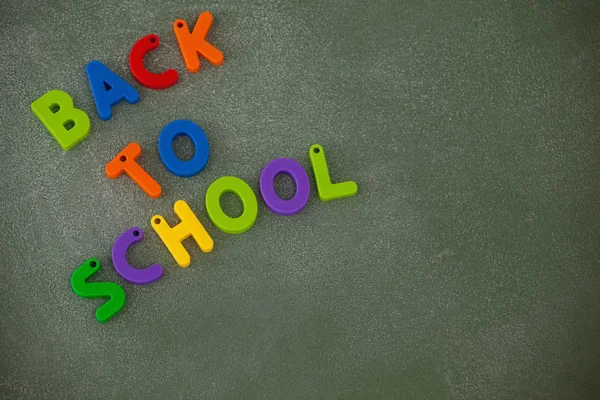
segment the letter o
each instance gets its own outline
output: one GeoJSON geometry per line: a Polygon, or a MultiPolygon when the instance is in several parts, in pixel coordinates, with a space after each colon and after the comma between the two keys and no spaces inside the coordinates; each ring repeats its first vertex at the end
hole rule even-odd
{"type": "Polygon", "coordinates": [[[217,228],[226,233],[233,234],[240,234],[250,229],[254,224],[257,218],[258,210],[258,204],[255,194],[246,182],[239,178],[231,176],[223,176],[212,183],[207,190],[205,198],[206,208],[208,215],[217,228]],[[235,193],[241,199],[244,210],[242,215],[236,218],[229,217],[222,209],[220,203],[220,199],[223,194],[229,192],[235,193]]]}
{"type": "Polygon", "coordinates": [[[280,158],[272,161],[266,165],[261,174],[260,181],[260,188],[263,199],[268,208],[273,212],[279,215],[286,216],[290,216],[299,213],[307,204],[310,194],[310,182],[307,174],[303,167],[295,160],[288,158],[280,158]],[[293,198],[288,200],[284,200],[279,197],[275,191],[274,184],[274,180],[281,173],[289,175],[294,180],[296,187],[296,192],[293,198]]]}
{"type": "Polygon", "coordinates": [[[209,145],[208,140],[202,128],[193,122],[188,120],[175,120],[165,126],[159,135],[158,146],[159,154],[161,159],[168,171],[177,176],[182,177],[191,177],[201,172],[205,167],[208,161],[209,155],[209,145]],[[180,160],[176,155],[173,150],[172,144],[174,139],[181,135],[187,136],[193,143],[195,147],[195,153],[191,160],[185,161],[180,160]]]}

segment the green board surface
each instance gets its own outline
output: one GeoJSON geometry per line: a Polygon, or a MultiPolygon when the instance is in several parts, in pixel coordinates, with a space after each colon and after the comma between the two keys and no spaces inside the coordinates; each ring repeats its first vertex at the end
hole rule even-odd
{"type": "MultiPolygon", "coordinates": [[[[600,392],[600,4],[596,1],[223,1],[0,1],[0,245],[0,399],[598,399],[600,392]],[[224,175],[240,176],[258,195],[260,173],[270,159],[292,157],[306,168],[312,183],[311,198],[302,213],[286,218],[271,213],[259,197],[257,224],[240,236],[219,232],[206,215],[204,194],[211,182],[224,175]],[[174,119],[191,119],[205,130],[212,150],[206,170],[193,178],[179,178],[169,173],[159,159],[157,143],[161,128],[174,119]],[[89,137],[65,153],[29,108],[32,102],[53,88],[67,91],[91,119],[89,137]],[[185,199],[214,239],[214,251],[204,255],[191,240],[184,242],[193,259],[189,268],[179,268],[151,227],[149,218],[158,213],[175,225],[174,202],[185,199]],[[180,17],[192,26],[201,11],[211,11],[215,20],[207,38],[226,56],[221,67],[204,63],[197,74],[186,71],[171,25],[180,17]],[[99,120],[83,68],[96,58],[138,88],[141,99],[138,105],[118,104],[110,121],[99,120]],[[103,268],[91,280],[121,283],[127,295],[126,307],[106,324],[97,323],[94,313],[104,300],[77,298],[70,286],[71,273],[89,257],[97,257],[103,268]],[[128,69],[129,49],[141,36],[158,33],[162,45],[145,59],[153,72],[173,68],[180,72],[180,83],[165,91],[146,90],[134,81],[128,69]],[[160,262],[166,273],[153,285],[136,286],[123,281],[112,268],[111,247],[122,232],[138,225],[146,236],[127,253],[136,268],[160,262]],[[129,178],[107,179],[103,167],[130,142],[142,145],[141,165],[162,185],[163,197],[149,198],[129,178]],[[318,198],[307,150],[316,142],[324,147],[333,181],[353,180],[359,185],[356,196],[324,203],[318,198]]],[[[231,193],[221,200],[229,215],[241,214],[241,204],[231,193]]],[[[288,178],[277,178],[276,188],[283,197],[292,197],[295,188],[288,178]]],[[[183,158],[193,155],[192,142],[182,138],[173,145],[183,158]]]]}

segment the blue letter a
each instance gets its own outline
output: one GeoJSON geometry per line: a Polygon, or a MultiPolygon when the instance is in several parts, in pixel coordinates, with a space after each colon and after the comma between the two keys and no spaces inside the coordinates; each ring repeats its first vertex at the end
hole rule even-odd
{"type": "Polygon", "coordinates": [[[113,71],[97,60],[93,60],[86,65],[86,71],[99,116],[102,120],[107,121],[112,117],[112,111],[111,107],[125,99],[129,104],[136,104],[139,100],[139,95],[136,89],[129,84],[113,71]]]}

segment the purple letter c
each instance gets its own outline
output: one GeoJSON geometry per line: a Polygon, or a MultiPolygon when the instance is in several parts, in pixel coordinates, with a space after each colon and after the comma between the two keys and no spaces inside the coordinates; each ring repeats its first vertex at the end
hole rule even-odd
{"type": "Polygon", "coordinates": [[[143,236],[143,232],[139,227],[134,227],[122,233],[115,242],[112,251],[112,257],[115,270],[122,278],[131,283],[138,285],[144,285],[152,283],[158,280],[162,277],[163,271],[162,267],[158,264],[154,264],[144,269],[138,269],[131,266],[126,259],[126,252],[131,245],[142,240],[143,236]]]}

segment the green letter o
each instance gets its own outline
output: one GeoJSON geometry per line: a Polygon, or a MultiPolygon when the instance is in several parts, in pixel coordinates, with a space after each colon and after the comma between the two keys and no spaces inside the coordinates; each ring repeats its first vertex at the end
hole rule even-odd
{"type": "Polygon", "coordinates": [[[212,183],[207,190],[205,199],[207,212],[210,218],[217,228],[226,233],[233,234],[239,234],[244,232],[251,228],[256,220],[258,212],[258,206],[256,196],[250,187],[246,182],[239,178],[231,176],[223,176],[212,183]],[[227,192],[235,193],[241,200],[244,208],[243,214],[236,218],[232,218],[225,214],[220,205],[220,197],[227,192]]]}

